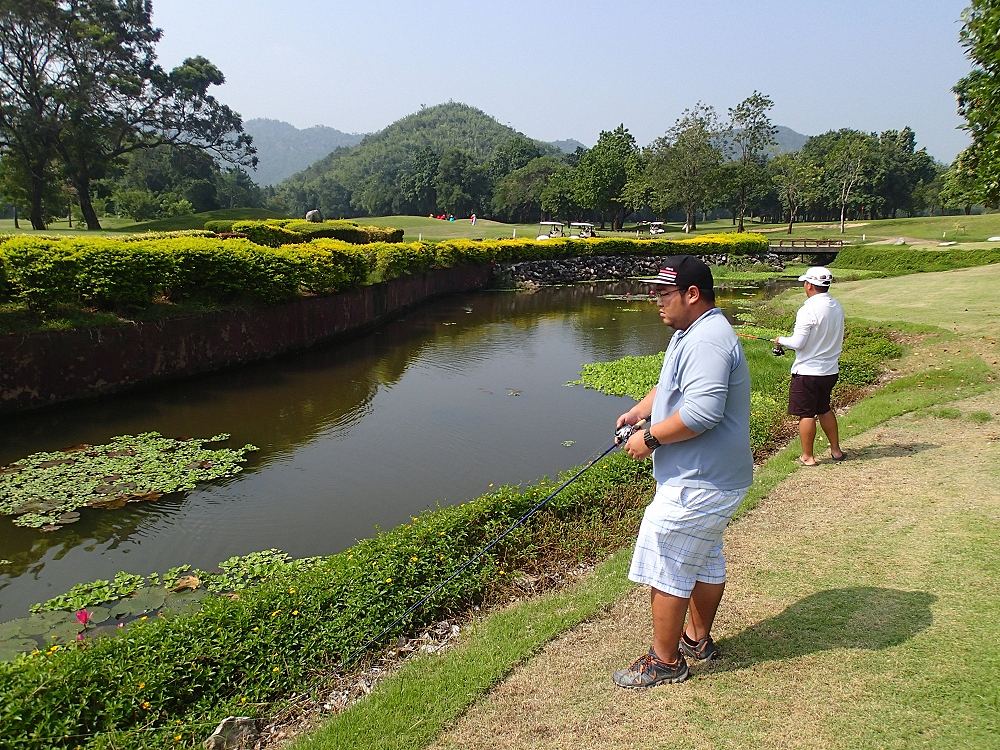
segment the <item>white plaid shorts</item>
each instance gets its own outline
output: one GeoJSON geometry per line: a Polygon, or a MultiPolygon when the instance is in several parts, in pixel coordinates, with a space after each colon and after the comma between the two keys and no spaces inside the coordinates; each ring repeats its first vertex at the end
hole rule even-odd
{"type": "Polygon", "coordinates": [[[722,550],[723,532],[749,489],[723,490],[673,486],[660,483],[651,503],[647,506],[641,523],[629,573],[629,579],[679,597],[689,597],[697,581],[716,584],[726,581],[726,565],[722,550]]]}

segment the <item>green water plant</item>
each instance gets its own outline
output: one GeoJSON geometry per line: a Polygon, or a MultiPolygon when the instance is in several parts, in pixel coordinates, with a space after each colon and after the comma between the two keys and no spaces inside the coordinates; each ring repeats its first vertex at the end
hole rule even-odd
{"type": "Polygon", "coordinates": [[[222,434],[209,438],[173,439],[151,432],[137,435],[117,436],[104,445],[83,444],[61,451],[36,453],[0,469],[0,514],[12,516],[16,525],[52,530],[79,519],[81,508],[120,508],[128,503],[155,500],[168,493],[192,490],[201,482],[213,481],[240,473],[248,453],[257,449],[249,444],[237,449],[223,448],[207,448],[205,444],[226,441],[230,435],[222,434]]]}

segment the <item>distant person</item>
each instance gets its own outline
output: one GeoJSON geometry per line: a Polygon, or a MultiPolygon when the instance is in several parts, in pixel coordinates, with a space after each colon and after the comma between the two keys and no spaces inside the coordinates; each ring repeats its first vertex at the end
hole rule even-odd
{"type": "Polygon", "coordinates": [[[475,226],[477,218],[475,213],[472,213],[470,218],[470,222],[472,226],[475,226]]]}
{"type": "Polygon", "coordinates": [[[449,214],[448,217],[448,221],[450,222],[454,222],[455,220],[455,218],[453,214],[449,214]]]}
{"type": "Polygon", "coordinates": [[[798,310],[792,336],[775,337],[774,344],[796,350],[796,357],[792,365],[788,414],[798,417],[801,448],[799,463],[805,466],[818,465],[814,452],[817,419],[829,441],[832,461],[843,461],[845,456],[840,447],[837,417],[831,406],[831,394],[839,376],[839,360],[843,345],[845,316],[841,304],[828,293],[834,278],[827,267],[811,267],[797,279],[802,282],[807,300],[798,310]]]}
{"type": "Polygon", "coordinates": [[[710,632],[725,589],[726,567],[723,552],[723,532],[750,487],[754,470],[749,435],[750,403],[750,375],[743,349],[722,310],[716,306],[713,278],[708,265],[691,255],[669,257],[652,283],[661,321],[675,330],[667,346],[658,382],[640,402],[617,418],[616,428],[645,421],[645,427],[630,437],[623,450],[636,461],[652,456],[655,494],[643,515],[628,576],[633,581],[650,586],[653,631],[651,647],[629,667],[613,673],[614,683],[625,688],[647,688],[658,684],[682,682],[690,675],[685,656],[701,663],[720,657],[710,632]]]}

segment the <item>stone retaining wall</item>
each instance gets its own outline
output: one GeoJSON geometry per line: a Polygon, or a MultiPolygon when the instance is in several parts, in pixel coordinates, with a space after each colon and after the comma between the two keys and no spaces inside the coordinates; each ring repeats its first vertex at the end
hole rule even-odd
{"type": "Polygon", "coordinates": [[[262,359],[325,342],[375,326],[411,306],[438,295],[467,291],[487,285],[492,270],[487,266],[471,266],[406,277],[325,297],[305,298],[274,306],[228,310],[127,326],[0,336],[0,413],[19,411],[70,400],[107,394],[165,379],[179,378],[262,359]]]}

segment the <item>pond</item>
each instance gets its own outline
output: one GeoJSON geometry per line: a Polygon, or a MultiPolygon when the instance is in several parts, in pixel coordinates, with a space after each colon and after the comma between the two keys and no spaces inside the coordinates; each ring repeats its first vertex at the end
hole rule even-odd
{"type": "MultiPolygon", "coordinates": [[[[155,431],[171,437],[206,437],[227,431],[235,448],[249,442],[259,447],[241,475],[226,481],[117,510],[83,510],[81,520],[50,533],[16,526],[0,517],[0,557],[12,561],[0,569],[0,621],[23,615],[31,604],[62,593],[76,583],[113,576],[119,569],[144,574],[185,563],[209,569],[230,556],[276,547],[296,557],[333,553],[428,508],[467,501],[502,483],[529,483],[582,463],[609,444],[615,418],[633,402],[568,385],[584,363],[663,351],[669,336],[650,301],[608,298],[636,291],[634,285],[605,283],[548,288],[535,292],[484,291],[434,300],[366,335],[275,360],[117,396],[7,418],[0,439],[0,466],[35,452],[57,450],[80,443],[101,444],[116,435],[155,431]]],[[[729,290],[719,302],[732,315],[739,300],[771,293],[772,288],[729,290]]]]}

